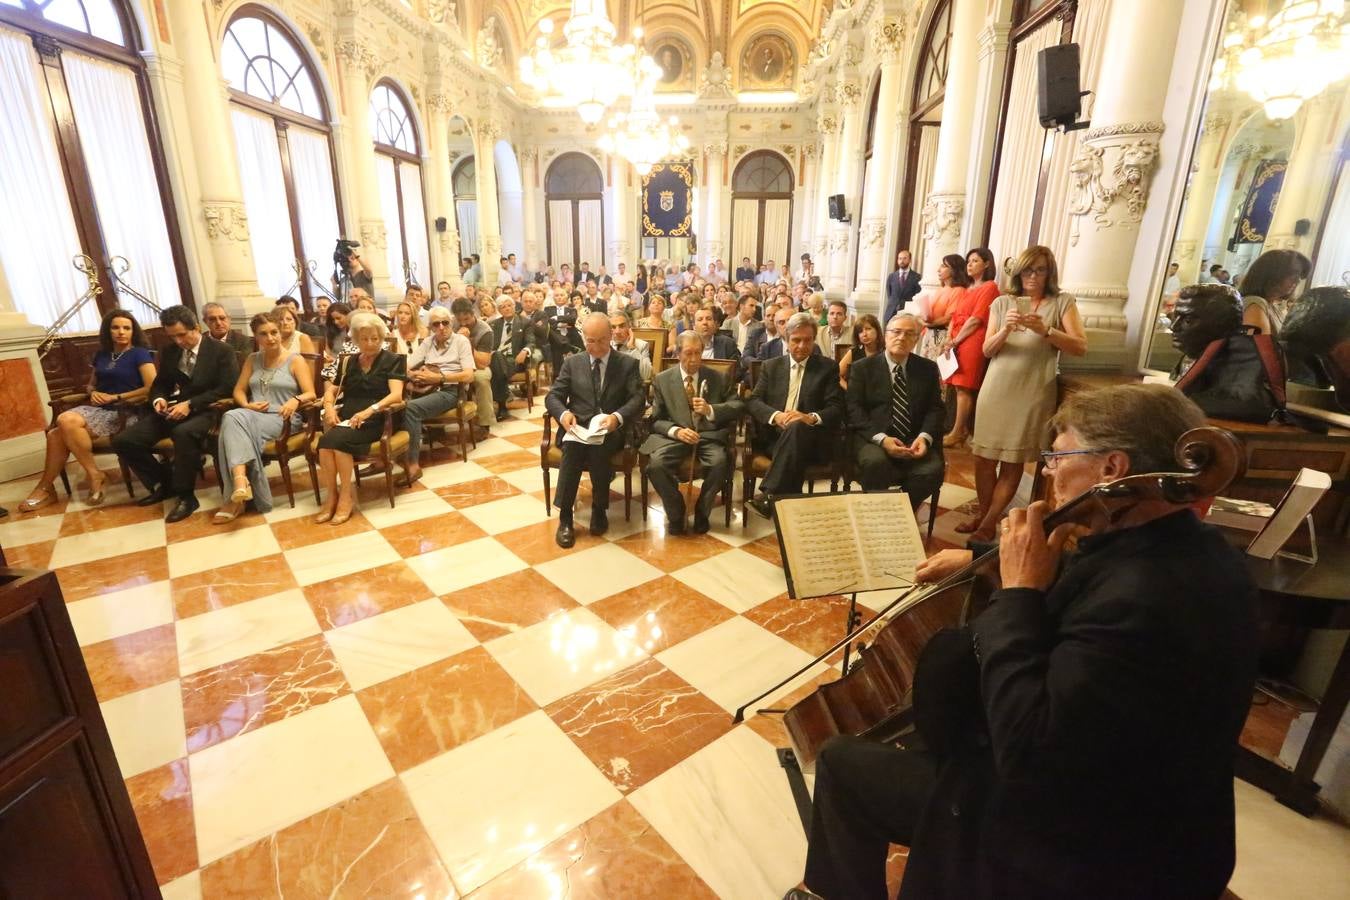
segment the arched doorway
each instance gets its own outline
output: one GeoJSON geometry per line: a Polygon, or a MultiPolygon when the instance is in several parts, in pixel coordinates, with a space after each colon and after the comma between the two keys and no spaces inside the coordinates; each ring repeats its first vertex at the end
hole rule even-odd
{"type": "Polygon", "coordinates": [[[925,250],[923,229],[922,210],[932,186],[947,74],[951,36],[951,0],[938,0],[918,52],[918,62],[913,87],[909,127],[909,141],[905,185],[903,190],[896,251],[910,249],[915,266],[922,265],[925,250]]]}
{"type": "Polygon", "coordinates": [[[546,225],[546,249],[548,262],[556,268],[566,262],[575,273],[583,261],[597,267],[602,261],[604,226],[603,203],[603,175],[594,160],[582,153],[571,152],[562,154],[549,165],[545,175],[546,225]]]}
{"type": "Polygon", "coordinates": [[[761,149],[745,156],[733,171],[731,240],[732,258],[738,262],[748,256],[756,266],[774,259],[777,265],[789,262],[794,178],[790,164],[778,153],[761,149]]]}
{"type": "Polygon", "coordinates": [[[476,172],[474,155],[468,155],[455,162],[452,171],[452,189],[455,201],[456,227],[460,236],[460,248],[461,257],[468,257],[479,252],[479,239],[476,172]]]}
{"type": "Polygon", "coordinates": [[[370,98],[370,104],[382,214],[387,234],[386,251],[390,275],[397,280],[400,275],[405,286],[432,284],[420,162],[420,141],[405,98],[396,85],[385,79],[377,83],[370,98]]]}
{"type": "MultiPolygon", "coordinates": [[[[229,86],[231,111],[241,181],[259,289],[267,296],[280,296],[297,281],[296,268],[314,260],[321,271],[331,258],[336,238],[343,233],[326,98],[312,61],[286,24],[261,7],[243,6],[227,27],[221,46],[221,70],[229,86]]],[[[299,279],[304,307],[312,309],[310,285],[305,277],[299,279]]]]}

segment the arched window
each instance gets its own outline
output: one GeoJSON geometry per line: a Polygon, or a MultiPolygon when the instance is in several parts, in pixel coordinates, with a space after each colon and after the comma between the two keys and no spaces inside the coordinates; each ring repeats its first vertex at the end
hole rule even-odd
{"type": "Polygon", "coordinates": [[[477,251],[479,244],[477,201],[476,169],[474,157],[470,155],[459,160],[452,169],[452,187],[455,203],[456,226],[459,234],[462,257],[468,257],[477,251]]]}
{"type": "Polygon", "coordinates": [[[319,272],[325,272],[342,226],[328,112],[322,87],[310,60],[286,25],[259,7],[245,6],[237,13],[225,32],[221,48],[221,70],[229,86],[240,177],[259,287],[265,295],[277,297],[298,287],[306,309],[312,309],[311,288],[307,277],[298,277],[297,269],[315,261],[319,272]]]}
{"type": "Polygon", "coordinates": [[[951,31],[951,0],[938,0],[919,48],[911,105],[908,154],[897,238],[896,251],[910,249],[916,266],[922,265],[924,256],[923,222],[921,213],[932,185],[947,73],[951,31]]]}
{"type": "MultiPolygon", "coordinates": [[[[7,126],[0,133],[0,193],[8,214],[0,217],[0,260],[15,306],[35,324],[69,333],[96,330],[102,313],[122,304],[146,324],[157,325],[156,309],[191,300],[175,213],[132,15],[120,0],[75,0],[41,3],[36,0],[5,0],[0,5],[0,68],[4,71],[0,113],[7,126]],[[103,292],[89,297],[89,280],[72,266],[73,257],[88,256],[103,292]],[[123,293],[114,274],[121,273],[135,293],[123,293]]],[[[49,383],[62,385],[69,376],[57,354],[50,354],[49,383]]]]}
{"type": "Polygon", "coordinates": [[[772,260],[779,266],[789,262],[792,217],[793,173],[787,160],[773,151],[761,150],[749,154],[738,163],[732,176],[732,211],[731,244],[735,265],[740,266],[742,258],[749,257],[755,268],[772,260]]]}
{"type": "Polygon", "coordinates": [[[591,158],[581,153],[563,153],[550,164],[545,174],[545,188],[547,215],[547,261],[557,268],[567,262],[575,273],[583,260],[595,267],[603,262],[603,176],[599,167],[591,158]]]}
{"type": "Polygon", "coordinates": [[[370,96],[370,116],[373,130],[382,214],[386,229],[386,254],[391,277],[402,280],[405,286],[433,284],[432,278],[421,174],[419,141],[407,103],[398,88],[388,81],[380,81],[370,96]]]}

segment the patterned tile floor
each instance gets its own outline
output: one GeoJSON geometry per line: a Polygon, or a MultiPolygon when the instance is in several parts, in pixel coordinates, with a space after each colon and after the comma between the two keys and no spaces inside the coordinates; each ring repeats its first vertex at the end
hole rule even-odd
{"type": "MultiPolygon", "coordinates": [[[[536,898],[777,897],[800,876],[806,843],[773,748],[787,745],[780,723],[762,716],[734,726],[730,713],[746,699],[822,652],[844,627],[845,601],[788,601],[772,526],[754,516],[723,529],[719,510],[711,535],[668,539],[656,496],[644,525],[638,499],[627,522],[615,491],[608,536],[580,535],[573,551],[558,550],[545,509],[537,453],[541,422],[520,409],[463,461],[439,463],[390,510],[374,478],[361,491],[361,511],[342,527],[314,525],[312,493],[220,528],[209,522],[218,492],[203,484],[201,512],[174,526],[112,489],[107,507],[93,511],[75,499],[0,524],[0,538],[11,565],[55,568],[166,898],[303,896],[536,898]]],[[[1234,886],[1243,897],[1288,896],[1289,885],[1350,858],[1344,829],[1300,819],[1240,785],[1240,834],[1261,833],[1260,853],[1246,843],[1234,886]],[[1270,843],[1297,846],[1299,866],[1272,863],[1270,843]],[[1244,867],[1271,892],[1242,890],[1244,867]]],[[[941,506],[955,508],[973,499],[969,457],[954,454],[941,506]]],[[[936,523],[935,546],[949,546],[958,515],[946,513],[936,523]]],[[[0,484],[0,502],[13,506],[32,482],[0,484]]],[[[895,851],[893,876],[903,868],[903,850],[895,851]]],[[[836,673],[821,665],[811,681],[836,673]]]]}

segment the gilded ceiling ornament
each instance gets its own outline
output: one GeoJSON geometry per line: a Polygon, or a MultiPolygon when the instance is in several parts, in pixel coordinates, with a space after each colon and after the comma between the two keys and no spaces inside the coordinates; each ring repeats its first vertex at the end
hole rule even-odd
{"type": "Polygon", "coordinates": [[[903,21],[897,18],[889,18],[884,20],[871,32],[871,41],[874,52],[882,62],[893,62],[897,60],[903,47],[905,38],[905,27],[903,21]]]}
{"type": "Polygon", "coordinates": [[[476,43],[476,57],[479,64],[485,68],[494,68],[501,62],[503,51],[496,34],[496,18],[490,18],[478,32],[476,43]]]}
{"type": "Polygon", "coordinates": [[[836,86],[835,97],[837,102],[847,108],[852,108],[858,104],[861,94],[861,88],[858,82],[852,79],[841,80],[836,86]]]}
{"type": "Polygon", "coordinates": [[[728,147],[728,140],[724,137],[710,139],[703,147],[703,151],[706,155],[713,156],[726,154],[728,147]]]}
{"type": "Polygon", "coordinates": [[[708,65],[704,71],[701,84],[698,92],[698,96],[705,99],[722,98],[729,98],[733,96],[731,88],[731,70],[725,63],[721,51],[714,51],[708,65]]]}

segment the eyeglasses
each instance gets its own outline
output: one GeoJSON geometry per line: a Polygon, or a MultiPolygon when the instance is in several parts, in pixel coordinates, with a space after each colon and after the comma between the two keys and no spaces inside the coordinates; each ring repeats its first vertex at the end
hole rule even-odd
{"type": "Polygon", "coordinates": [[[1058,458],[1079,455],[1100,454],[1108,451],[1093,449],[1077,449],[1075,450],[1053,451],[1042,451],[1040,454],[1045,470],[1050,471],[1056,468],[1058,458]]]}
{"type": "Polygon", "coordinates": [[[439,319],[431,320],[429,324],[432,327],[442,326],[449,327],[451,326],[451,322],[449,320],[439,319]]]}
{"type": "Polygon", "coordinates": [[[1044,266],[1034,267],[1029,267],[1022,270],[1020,274],[1022,278],[1031,277],[1046,278],[1049,273],[1049,268],[1044,266]]]}

